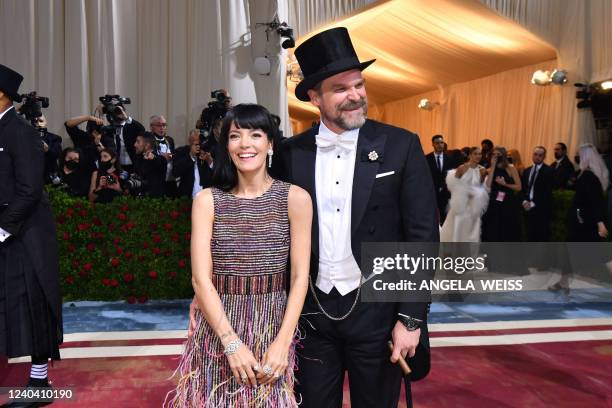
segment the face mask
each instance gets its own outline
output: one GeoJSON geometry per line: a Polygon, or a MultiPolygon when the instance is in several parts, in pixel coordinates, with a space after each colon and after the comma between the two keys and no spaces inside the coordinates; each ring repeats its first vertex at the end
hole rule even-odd
{"type": "Polygon", "coordinates": [[[99,164],[99,169],[104,172],[107,172],[112,166],[112,165],[111,161],[109,161],[103,162],[105,161],[100,161],[99,164]]]}
{"type": "Polygon", "coordinates": [[[69,160],[64,163],[66,168],[72,171],[76,170],[79,166],[79,162],[73,160],[69,160]]]}

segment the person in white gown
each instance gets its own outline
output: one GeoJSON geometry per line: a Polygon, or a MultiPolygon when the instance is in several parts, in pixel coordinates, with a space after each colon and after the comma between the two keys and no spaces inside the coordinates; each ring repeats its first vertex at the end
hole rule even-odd
{"type": "Polygon", "coordinates": [[[481,149],[477,147],[472,147],[468,157],[468,161],[457,168],[447,173],[446,182],[451,195],[448,215],[441,229],[440,242],[480,242],[481,234],[481,218],[487,208],[489,199],[489,193],[485,183],[486,169],[479,165],[482,155],[481,149]]]}

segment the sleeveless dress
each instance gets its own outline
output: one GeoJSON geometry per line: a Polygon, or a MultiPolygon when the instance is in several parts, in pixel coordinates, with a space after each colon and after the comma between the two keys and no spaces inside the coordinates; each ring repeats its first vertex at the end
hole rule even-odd
{"type": "Polygon", "coordinates": [[[508,187],[501,185],[494,180],[498,177],[503,177],[506,183],[510,184],[514,183],[513,179],[506,169],[499,168],[495,168],[492,181],[489,202],[487,210],[483,217],[482,234],[482,242],[515,242],[520,241],[521,237],[520,206],[517,193],[508,187]]]}
{"type": "MultiPolygon", "coordinates": [[[[230,193],[212,187],[214,203],[214,219],[211,247],[213,266],[212,281],[221,299],[225,312],[234,331],[259,362],[278,333],[285,313],[287,274],[290,240],[288,212],[288,195],[290,184],[275,179],[270,188],[261,196],[250,199],[237,197],[230,193]]],[[[289,364],[285,373],[273,384],[254,387],[239,385],[235,380],[223,350],[223,346],[201,312],[196,310],[197,327],[193,335],[187,342],[176,373],[180,376],[177,388],[167,396],[167,407],[298,407],[294,394],[295,340],[289,350],[289,364]]]]}

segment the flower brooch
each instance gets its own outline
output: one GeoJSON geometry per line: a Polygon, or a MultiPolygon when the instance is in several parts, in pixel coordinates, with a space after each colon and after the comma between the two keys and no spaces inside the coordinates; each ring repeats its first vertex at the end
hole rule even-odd
{"type": "Polygon", "coordinates": [[[369,152],[365,151],[362,151],[361,155],[361,159],[362,161],[371,162],[377,162],[382,163],[383,161],[383,157],[382,153],[379,153],[375,150],[373,150],[369,152]]]}

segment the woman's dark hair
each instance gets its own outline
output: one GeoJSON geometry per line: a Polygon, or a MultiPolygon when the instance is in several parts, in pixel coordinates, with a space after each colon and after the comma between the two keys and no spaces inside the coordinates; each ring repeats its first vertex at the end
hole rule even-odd
{"type": "Polygon", "coordinates": [[[64,149],[60,155],[59,159],[58,164],[60,170],[64,170],[63,169],[66,159],[66,157],[68,154],[73,152],[79,154],[79,161],[82,157],[82,153],[81,149],[68,147],[64,149]]]}
{"type": "Polygon", "coordinates": [[[214,186],[224,191],[228,191],[234,188],[238,182],[237,170],[230,157],[228,149],[228,143],[230,130],[232,124],[241,129],[259,129],[267,135],[268,140],[272,142],[273,148],[273,155],[272,168],[266,167],[267,172],[273,177],[277,177],[280,160],[279,154],[281,141],[279,129],[276,121],[267,109],[261,105],[253,104],[240,104],[235,106],[227,112],[222,122],[217,153],[216,151],[212,183],[214,186]]]}
{"type": "Polygon", "coordinates": [[[121,172],[121,166],[118,159],[115,149],[111,148],[105,148],[100,151],[100,160],[98,161],[101,161],[101,155],[104,151],[105,152],[111,156],[111,162],[112,160],[113,159],[117,159],[113,165],[117,172],[121,172]]]}

